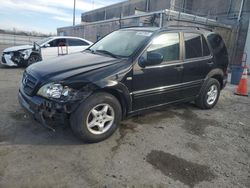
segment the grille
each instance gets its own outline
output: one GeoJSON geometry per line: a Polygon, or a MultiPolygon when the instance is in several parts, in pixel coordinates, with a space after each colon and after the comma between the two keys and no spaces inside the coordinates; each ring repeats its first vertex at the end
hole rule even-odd
{"type": "Polygon", "coordinates": [[[29,74],[26,72],[25,71],[23,77],[22,81],[23,87],[24,92],[28,95],[32,95],[36,87],[37,83],[37,79],[33,76],[29,74]]]}

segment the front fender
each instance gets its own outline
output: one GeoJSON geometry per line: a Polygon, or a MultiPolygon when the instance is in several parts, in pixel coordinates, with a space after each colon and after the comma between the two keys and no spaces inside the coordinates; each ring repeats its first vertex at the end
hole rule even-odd
{"type": "Polygon", "coordinates": [[[108,92],[114,95],[117,97],[121,104],[124,109],[123,108],[124,113],[126,113],[132,110],[132,100],[128,87],[121,82],[112,80],[103,80],[95,84],[99,87],[100,90],[108,92]]]}

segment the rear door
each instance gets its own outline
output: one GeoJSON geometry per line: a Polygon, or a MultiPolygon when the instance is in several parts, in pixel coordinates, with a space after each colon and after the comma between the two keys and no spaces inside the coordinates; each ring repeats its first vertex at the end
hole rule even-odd
{"type": "Polygon", "coordinates": [[[207,43],[205,39],[201,34],[197,33],[185,32],[186,33],[183,33],[184,42],[183,46],[184,48],[184,61],[183,65],[184,67],[183,72],[183,76],[182,80],[183,84],[183,89],[181,94],[184,98],[188,98],[196,96],[198,94],[206,76],[214,66],[213,58],[211,54],[210,53],[207,43]]]}
{"type": "Polygon", "coordinates": [[[180,49],[180,38],[179,33],[162,33],[154,38],[149,46],[145,50],[139,58],[146,58],[148,53],[160,53],[163,57],[163,61],[161,64],[148,66],[144,67],[145,68],[139,66],[138,62],[134,65],[133,72],[133,90],[132,94],[133,100],[133,110],[136,111],[136,110],[150,107],[168,103],[175,101],[180,99],[180,87],[182,72],[181,47],[180,49]]]}

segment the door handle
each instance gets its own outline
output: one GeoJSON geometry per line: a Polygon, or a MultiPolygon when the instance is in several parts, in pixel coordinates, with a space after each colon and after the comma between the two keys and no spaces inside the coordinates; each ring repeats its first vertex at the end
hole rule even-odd
{"type": "Polygon", "coordinates": [[[177,65],[173,68],[176,69],[178,71],[182,71],[184,67],[183,65],[177,65]]]}

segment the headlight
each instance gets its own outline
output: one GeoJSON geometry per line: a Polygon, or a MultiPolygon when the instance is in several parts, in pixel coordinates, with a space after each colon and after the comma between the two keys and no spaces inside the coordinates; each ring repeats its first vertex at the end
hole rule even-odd
{"type": "Polygon", "coordinates": [[[72,89],[66,86],[61,85],[61,84],[54,83],[51,83],[47,84],[41,87],[37,93],[37,94],[46,98],[52,98],[56,99],[68,97],[71,94],[72,90],[72,89]]]}
{"type": "Polygon", "coordinates": [[[22,53],[24,59],[28,59],[32,51],[32,49],[28,49],[20,52],[22,53]]]}

